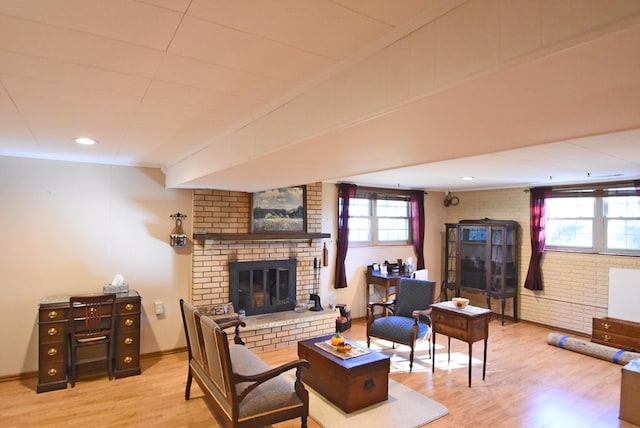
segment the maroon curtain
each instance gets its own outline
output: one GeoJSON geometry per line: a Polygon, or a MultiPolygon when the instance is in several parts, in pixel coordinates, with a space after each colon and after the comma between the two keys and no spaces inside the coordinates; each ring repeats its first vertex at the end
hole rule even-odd
{"type": "Polygon", "coordinates": [[[348,225],[349,213],[349,207],[350,199],[355,198],[357,185],[342,183],[338,185],[338,196],[341,204],[338,220],[337,245],[335,271],[335,279],[334,288],[347,288],[347,283],[345,263],[348,250],[349,240],[349,229],[348,225]]]}
{"type": "Polygon", "coordinates": [[[524,287],[531,290],[543,290],[542,274],[540,264],[545,246],[545,199],[551,197],[552,191],[552,187],[539,187],[530,189],[530,213],[531,257],[528,271],[524,287]]]}
{"type": "Polygon", "coordinates": [[[424,191],[412,191],[410,195],[411,212],[412,220],[412,239],[417,261],[415,268],[416,270],[425,268],[424,251],[424,237],[425,227],[424,204],[424,191]]]}

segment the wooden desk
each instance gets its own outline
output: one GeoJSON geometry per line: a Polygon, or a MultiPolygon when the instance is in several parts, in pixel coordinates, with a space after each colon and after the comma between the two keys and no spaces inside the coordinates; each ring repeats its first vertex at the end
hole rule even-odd
{"type": "Polygon", "coordinates": [[[432,311],[431,317],[432,323],[432,341],[434,353],[432,363],[432,373],[435,372],[435,355],[436,333],[441,333],[448,336],[448,362],[450,362],[450,342],[452,337],[467,342],[469,350],[469,359],[468,376],[469,388],[471,385],[472,361],[472,347],[474,342],[484,339],[483,380],[485,379],[486,369],[488,331],[488,325],[491,313],[489,309],[481,308],[469,305],[464,309],[458,309],[449,301],[431,305],[432,311]]]}
{"type": "Polygon", "coordinates": [[[368,269],[366,272],[365,303],[370,302],[369,291],[369,285],[384,287],[385,293],[385,297],[384,302],[389,301],[389,297],[395,294],[401,278],[410,278],[411,275],[403,272],[399,273],[390,273],[384,274],[377,270],[372,270],[368,269]]]}
{"type": "MultiPolygon", "coordinates": [[[[69,295],[49,296],[42,299],[39,305],[39,359],[37,393],[66,388],[68,379],[68,345],[69,295]]],[[[141,298],[137,291],[132,290],[127,293],[117,294],[117,315],[116,324],[114,374],[116,378],[141,374],[140,361],[140,328],[141,298]]]]}

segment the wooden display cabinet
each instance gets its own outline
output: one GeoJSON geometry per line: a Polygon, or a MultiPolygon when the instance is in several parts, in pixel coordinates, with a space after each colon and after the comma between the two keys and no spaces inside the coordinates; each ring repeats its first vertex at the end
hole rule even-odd
{"type": "Polygon", "coordinates": [[[462,292],[471,293],[480,293],[486,296],[487,306],[491,310],[491,299],[501,300],[502,312],[502,324],[504,324],[505,305],[506,299],[513,298],[513,318],[517,323],[518,267],[518,222],[484,219],[482,220],[464,220],[454,224],[446,224],[445,273],[444,290],[453,289],[458,297],[462,292]]]}

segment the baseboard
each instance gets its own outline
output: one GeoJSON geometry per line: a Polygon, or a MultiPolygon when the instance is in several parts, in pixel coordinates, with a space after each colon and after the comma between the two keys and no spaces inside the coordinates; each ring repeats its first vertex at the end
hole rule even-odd
{"type": "MultiPolygon", "coordinates": [[[[0,376],[0,383],[10,381],[18,381],[27,379],[38,378],[38,371],[33,371],[31,372],[25,372],[17,374],[12,375],[0,376]]],[[[174,348],[176,349],[153,352],[145,354],[140,355],[141,360],[146,359],[160,358],[166,355],[168,355],[185,352],[187,351],[187,347],[174,348]]]]}

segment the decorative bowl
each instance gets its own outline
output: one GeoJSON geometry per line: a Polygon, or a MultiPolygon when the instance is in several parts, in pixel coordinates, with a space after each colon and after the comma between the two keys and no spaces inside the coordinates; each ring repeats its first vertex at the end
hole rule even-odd
{"type": "Polygon", "coordinates": [[[464,309],[468,304],[470,299],[458,297],[455,297],[451,299],[456,308],[460,309],[464,309]]]}
{"type": "Polygon", "coordinates": [[[338,344],[336,348],[340,352],[346,353],[352,350],[352,345],[348,343],[345,342],[338,344]]]}

